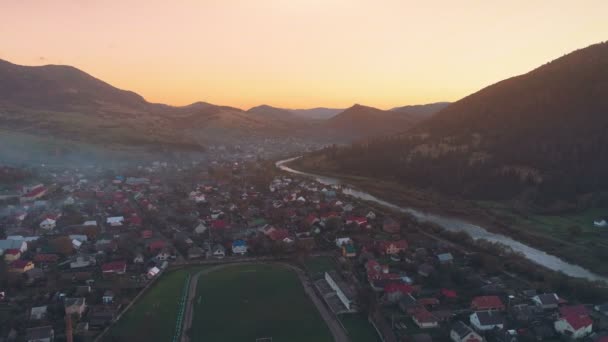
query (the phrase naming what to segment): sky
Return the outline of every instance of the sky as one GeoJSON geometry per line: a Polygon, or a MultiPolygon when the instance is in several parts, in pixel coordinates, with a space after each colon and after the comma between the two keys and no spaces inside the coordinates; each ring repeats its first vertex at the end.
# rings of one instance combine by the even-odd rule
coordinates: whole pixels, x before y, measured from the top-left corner
{"type": "Polygon", "coordinates": [[[289,108],[332,107],[343,108],[357,103],[383,108],[440,101],[454,101],[500,80],[523,73],[572,51],[608,39],[608,0],[561,1],[537,0],[484,1],[327,0],[0,0],[0,59],[23,65],[65,64],[74,66],[117,87],[137,92],[149,101],[180,105],[201,101],[244,108],[265,104],[289,108]]]}

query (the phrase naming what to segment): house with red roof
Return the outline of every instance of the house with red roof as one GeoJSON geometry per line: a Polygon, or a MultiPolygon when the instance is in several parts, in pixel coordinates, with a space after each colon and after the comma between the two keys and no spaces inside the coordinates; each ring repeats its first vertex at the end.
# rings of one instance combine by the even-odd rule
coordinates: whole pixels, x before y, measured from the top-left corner
{"type": "Polygon", "coordinates": [[[214,229],[226,229],[228,225],[226,221],[224,220],[213,220],[211,223],[211,228],[214,229]]]}
{"type": "Polygon", "coordinates": [[[281,241],[287,243],[291,243],[295,241],[289,236],[289,233],[287,229],[277,229],[273,231],[268,235],[271,240],[276,242],[281,241]]]}
{"type": "Polygon", "coordinates": [[[407,250],[408,246],[408,242],[402,239],[395,241],[381,241],[377,242],[378,250],[381,254],[388,255],[395,255],[407,250]]]}
{"type": "Polygon", "coordinates": [[[471,305],[471,309],[475,311],[491,311],[489,310],[503,311],[505,308],[504,304],[498,296],[478,296],[480,297],[475,297],[472,301],[471,305]]]}
{"type": "Polygon", "coordinates": [[[104,275],[113,274],[124,274],[126,271],[126,262],[124,261],[115,261],[107,263],[106,263],[102,265],[102,272],[104,275]]]}
{"type": "Polygon", "coordinates": [[[9,272],[18,273],[24,273],[34,268],[35,264],[31,261],[25,260],[16,260],[11,263],[9,268],[9,272]]]}
{"type": "Polygon", "coordinates": [[[359,227],[365,227],[368,223],[367,218],[363,217],[351,216],[347,218],[345,222],[347,225],[354,224],[355,224],[359,227]]]}
{"type": "Polygon", "coordinates": [[[589,335],[593,332],[593,320],[586,314],[581,315],[576,313],[576,309],[571,312],[568,312],[566,316],[562,316],[556,321],[554,323],[555,330],[559,333],[570,337],[573,339],[577,339],[582,338],[589,335]]]}
{"type": "Polygon", "coordinates": [[[41,184],[40,184],[35,187],[29,190],[28,192],[21,196],[20,200],[22,203],[25,202],[29,202],[34,201],[41,198],[42,197],[47,193],[48,189],[41,184]]]}
{"type": "Polygon", "coordinates": [[[430,312],[424,307],[420,307],[415,310],[412,316],[412,319],[417,326],[422,329],[428,329],[435,328],[439,326],[439,322],[437,318],[430,312]]]}
{"type": "Polygon", "coordinates": [[[11,249],[7,249],[4,253],[4,260],[8,263],[10,263],[20,259],[21,257],[21,252],[19,249],[13,248],[11,249]]]}
{"type": "Polygon", "coordinates": [[[384,287],[384,291],[386,300],[393,303],[397,302],[405,295],[411,294],[414,290],[413,286],[400,282],[388,282],[384,287]]]}

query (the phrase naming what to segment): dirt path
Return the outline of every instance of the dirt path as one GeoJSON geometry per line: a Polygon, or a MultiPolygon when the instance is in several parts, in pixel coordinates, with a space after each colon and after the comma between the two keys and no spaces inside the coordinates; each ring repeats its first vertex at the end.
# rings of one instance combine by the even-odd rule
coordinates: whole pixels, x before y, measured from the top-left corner
{"type": "MultiPolygon", "coordinates": [[[[334,314],[325,306],[322,300],[317,295],[310,281],[304,272],[300,269],[292,265],[285,263],[278,262],[271,264],[279,265],[294,271],[297,275],[306,293],[316,307],[322,318],[326,323],[333,337],[335,342],[350,342],[349,338],[334,314]]],[[[190,342],[188,332],[192,325],[194,303],[195,303],[197,285],[200,276],[228,267],[237,265],[252,264],[250,263],[233,263],[216,266],[202,270],[192,276],[188,291],[188,294],[183,322],[181,342],[190,342]]]]}

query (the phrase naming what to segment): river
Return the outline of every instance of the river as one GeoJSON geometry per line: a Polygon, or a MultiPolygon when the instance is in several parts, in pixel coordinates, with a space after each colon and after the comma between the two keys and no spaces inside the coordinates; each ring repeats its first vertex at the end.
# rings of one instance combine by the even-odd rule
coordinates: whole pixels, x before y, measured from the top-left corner
{"type": "Polygon", "coordinates": [[[291,173],[308,177],[313,178],[318,182],[325,185],[341,185],[342,191],[345,194],[355,198],[376,203],[391,209],[412,215],[422,222],[430,222],[438,225],[444,229],[452,231],[463,231],[467,233],[474,239],[483,239],[494,242],[498,242],[509,247],[515,252],[521,253],[530,260],[549,269],[562,272],[567,275],[578,278],[583,278],[594,281],[600,280],[608,283],[608,278],[594,273],[580,266],[565,261],[555,256],[520,242],[502,234],[493,233],[480,226],[461,219],[444,216],[425,212],[412,208],[399,206],[376,197],[366,192],[355,189],[347,184],[345,184],[338,179],[295,170],[284,165],[300,157],[295,157],[276,162],[276,166],[282,170],[291,173]]]}

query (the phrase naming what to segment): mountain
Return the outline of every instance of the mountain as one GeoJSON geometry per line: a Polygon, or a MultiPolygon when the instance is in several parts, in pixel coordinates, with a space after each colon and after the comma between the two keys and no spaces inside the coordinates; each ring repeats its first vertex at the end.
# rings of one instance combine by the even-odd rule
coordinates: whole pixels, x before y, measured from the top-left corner
{"type": "Polygon", "coordinates": [[[296,117],[291,111],[284,109],[274,107],[267,105],[262,105],[251,108],[246,112],[252,115],[252,117],[256,117],[261,118],[273,120],[282,120],[284,121],[296,119],[296,117]]]}
{"type": "Polygon", "coordinates": [[[317,120],[325,120],[330,118],[344,111],[344,109],[331,108],[317,107],[318,108],[304,109],[289,109],[289,111],[297,116],[317,120]]]}
{"type": "Polygon", "coordinates": [[[300,119],[290,112],[265,106],[256,107],[247,112],[231,107],[199,102],[179,107],[147,102],[144,98],[136,93],[119,89],[73,67],[56,65],[36,66],[21,66],[0,60],[0,130],[96,144],[130,146],[169,146],[192,149],[199,149],[207,143],[240,143],[244,140],[292,136],[305,126],[300,123],[300,119]],[[286,120],[278,117],[285,116],[286,120]]]}
{"type": "Polygon", "coordinates": [[[407,114],[399,112],[381,110],[376,108],[355,104],[355,105],[332,117],[324,123],[326,127],[342,134],[347,135],[351,135],[358,138],[362,138],[396,133],[404,131],[419,121],[417,117],[407,114]]]}
{"type": "Polygon", "coordinates": [[[608,43],[600,43],[568,54],[527,73],[493,84],[450,105],[404,134],[377,140],[369,144],[356,144],[348,148],[332,152],[332,165],[337,170],[377,176],[458,196],[495,199],[523,196],[528,200],[547,205],[561,199],[571,199],[581,195],[608,191],[608,126],[608,43]]]}
{"type": "Polygon", "coordinates": [[[411,105],[399,107],[392,108],[391,111],[394,111],[406,113],[413,115],[418,115],[425,118],[431,117],[433,115],[450,105],[450,102],[439,102],[435,103],[420,105],[411,105]]]}

